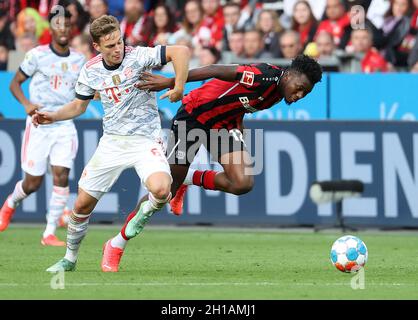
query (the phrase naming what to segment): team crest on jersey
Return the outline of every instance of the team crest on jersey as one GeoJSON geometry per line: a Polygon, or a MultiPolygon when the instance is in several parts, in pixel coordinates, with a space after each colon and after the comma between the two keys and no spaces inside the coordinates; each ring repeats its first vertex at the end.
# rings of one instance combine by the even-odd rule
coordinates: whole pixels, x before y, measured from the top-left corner
{"type": "Polygon", "coordinates": [[[125,77],[129,79],[130,78],[133,76],[133,72],[132,68],[129,67],[124,70],[124,75],[127,76],[125,77]]]}
{"type": "Polygon", "coordinates": [[[117,86],[117,85],[121,84],[121,80],[119,75],[116,75],[112,76],[113,83],[117,86]]]}
{"type": "Polygon", "coordinates": [[[68,64],[65,62],[64,61],[61,65],[61,68],[63,72],[69,71],[68,70],[68,64]]]}
{"type": "Polygon", "coordinates": [[[254,81],[254,76],[255,78],[254,72],[246,71],[244,71],[243,74],[242,78],[240,82],[243,84],[249,85],[249,86],[253,85],[254,81]]]}

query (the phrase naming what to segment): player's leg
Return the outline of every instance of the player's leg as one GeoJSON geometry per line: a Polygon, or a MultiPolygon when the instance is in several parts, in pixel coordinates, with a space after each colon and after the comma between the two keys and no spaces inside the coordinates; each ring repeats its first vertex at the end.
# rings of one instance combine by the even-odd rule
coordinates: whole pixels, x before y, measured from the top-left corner
{"type": "Polygon", "coordinates": [[[121,231],[114,237],[107,241],[104,245],[102,263],[102,271],[107,272],[117,272],[124,249],[129,240],[141,233],[151,216],[156,212],[163,208],[166,203],[170,201],[171,197],[171,189],[172,179],[168,163],[161,146],[154,142],[146,139],[138,150],[143,150],[142,154],[138,154],[138,160],[135,166],[137,172],[149,192],[147,196],[134,211],[130,213],[121,231]]]}
{"type": "Polygon", "coordinates": [[[37,191],[41,185],[43,180],[43,175],[39,176],[33,176],[27,173],[26,173],[24,179],[17,182],[13,191],[7,198],[4,203],[0,211],[0,232],[6,230],[15,212],[15,210],[21,203],[21,202],[31,194],[37,191]]]}
{"type": "Polygon", "coordinates": [[[21,149],[21,167],[25,174],[24,179],[17,182],[13,191],[7,198],[0,211],[0,231],[6,230],[17,206],[32,193],[37,191],[41,185],[46,171],[47,162],[50,146],[48,139],[46,139],[48,133],[43,130],[35,130],[30,120],[27,120],[25,132],[23,138],[21,149]]]}
{"type": "Polygon", "coordinates": [[[172,199],[170,202],[171,211],[176,215],[181,215],[183,211],[183,204],[188,185],[192,183],[187,182],[190,178],[189,171],[189,167],[194,160],[198,151],[202,144],[206,145],[208,132],[187,115],[182,115],[177,121],[173,121],[172,129],[171,144],[173,146],[168,155],[168,160],[170,164],[171,173],[173,178],[172,190],[172,199]],[[200,140],[199,133],[198,131],[192,132],[194,130],[200,130],[200,134],[204,136],[204,140],[200,140]],[[193,137],[195,139],[189,139],[193,137]]]}
{"type": "Polygon", "coordinates": [[[55,264],[47,269],[48,272],[69,271],[74,271],[77,261],[79,249],[82,241],[87,233],[88,226],[91,213],[95,207],[102,193],[97,193],[96,197],[94,197],[79,187],[78,195],[74,205],[73,211],[70,217],[67,230],[67,248],[65,256],[55,264]]]}
{"type": "Polygon", "coordinates": [[[173,182],[171,190],[173,197],[170,203],[171,211],[176,215],[181,215],[183,211],[183,207],[184,197],[186,193],[187,189],[187,184],[183,184],[186,178],[189,170],[190,165],[181,165],[171,164],[170,167],[173,178],[173,182]]]}
{"type": "Polygon", "coordinates": [[[82,241],[86,235],[90,216],[97,203],[104,194],[109,191],[120,175],[123,170],[128,166],[127,161],[127,156],[124,154],[123,143],[119,143],[112,136],[104,135],[101,139],[95,153],[86,166],[79,181],[79,190],[77,198],[74,205],[73,211],[69,220],[67,231],[67,249],[65,257],[46,271],[54,272],[62,270],[67,271],[71,271],[75,269],[79,249],[82,241]]]}
{"type": "Polygon", "coordinates": [[[162,209],[171,199],[171,185],[172,179],[170,173],[162,171],[151,174],[145,181],[145,185],[149,192],[148,195],[148,199],[142,203],[137,214],[131,219],[121,233],[128,239],[132,238],[139,234],[143,229],[151,216],[156,212],[162,209]]]}
{"type": "Polygon", "coordinates": [[[219,160],[225,171],[221,172],[210,170],[198,170],[190,169],[188,175],[192,179],[186,179],[185,183],[203,187],[204,189],[211,190],[217,190],[237,195],[241,195],[247,193],[252,190],[254,183],[253,175],[251,173],[251,169],[245,164],[250,162],[250,158],[248,152],[244,151],[235,151],[235,152],[223,154],[219,160]]]}
{"type": "Polygon", "coordinates": [[[53,180],[53,186],[47,214],[47,224],[41,242],[44,245],[59,246],[65,246],[65,242],[61,241],[54,235],[60,219],[64,213],[64,208],[66,207],[70,192],[69,187],[69,174],[78,149],[78,141],[76,129],[72,126],[65,126],[51,130],[49,137],[53,142],[51,146],[49,157],[52,170],[53,180]]]}
{"type": "Polygon", "coordinates": [[[55,234],[58,224],[59,220],[63,214],[66,205],[69,197],[69,189],[68,178],[70,170],[71,169],[59,166],[52,166],[53,182],[53,186],[46,218],[47,218],[47,224],[45,229],[43,235],[41,242],[43,245],[52,246],[65,246],[65,242],[58,239],[55,234]]]}
{"type": "Polygon", "coordinates": [[[251,158],[245,147],[241,132],[236,129],[229,131],[228,137],[224,136],[225,141],[218,141],[218,139],[211,139],[210,152],[217,158],[219,163],[223,166],[224,172],[219,172],[212,170],[196,170],[190,169],[185,180],[184,184],[191,184],[202,187],[209,190],[217,190],[238,195],[244,194],[252,190],[254,182],[251,166],[251,158]],[[216,143],[217,147],[213,148],[216,143]]]}
{"type": "MultiPolygon", "coordinates": [[[[148,208],[148,218],[147,215],[147,206],[150,207],[150,195],[146,194],[139,202],[134,210],[127,217],[121,230],[117,235],[106,242],[103,249],[102,267],[102,271],[107,272],[117,272],[118,270],[120,261],[123,254],[123,251],[131,237],[129,237],[129,231],[127,236],[126,231],[128,225],[135,217],[140,220],[143,219],[142,223],[141,231],[146,222],[152,214],[148,208]],[[141,208],[142,206],[142,214],[137,215],[141,208]]],[[[182,186],[182,183],[189,167],[176,165],[170,165],[171,171],[173,178],[173,182],[171,185],[171,194],[176,194],[178,188],[182,186]]],[[[154,178],[160,180],[161,178],[167,179],[168,175],[164,172],[155,174],[155,176],[150,176],[151,179],[147,187],[149,191],[154,190],[154,192],[158,188],[165,187],[160,185],[159,187],[155,184],[154,178]]],[[[158,197],[164,199],[166,191],[158,197]]],[[[165,185],[169,182],[166,180],[165,185]]]]}

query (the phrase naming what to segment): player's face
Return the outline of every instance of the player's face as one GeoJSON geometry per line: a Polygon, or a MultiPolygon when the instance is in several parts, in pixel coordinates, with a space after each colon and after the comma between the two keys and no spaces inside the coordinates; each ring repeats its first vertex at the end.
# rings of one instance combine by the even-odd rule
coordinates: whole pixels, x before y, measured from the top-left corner
{"type": "Polygon", "coordinates": [[[51,32],[53,41],[61,46],[68,46],[69,44],[71,33],[71,22],[70,18],[65,18],[61,16],[52,19],[51,22],[51,32]]]}
{"type": "Polygon", "coordinates": [[[313,86],[308,79],[305,74],[294,73],[290,73],[285,76],[284,86],[282,88],[282,93],[284,97],[285,102],[289,105],[301,99],[311,92],[313,86]]]}
{"type": "Polygon", "coordinates": [[[106,63],[111,66],[116,65],[121,63],[123,59],[124,47],[124,42],[120,30],[118,30],[111,33],[100,38],[100,44],[93,43],[95,49],[101,53],[106,63]]]}

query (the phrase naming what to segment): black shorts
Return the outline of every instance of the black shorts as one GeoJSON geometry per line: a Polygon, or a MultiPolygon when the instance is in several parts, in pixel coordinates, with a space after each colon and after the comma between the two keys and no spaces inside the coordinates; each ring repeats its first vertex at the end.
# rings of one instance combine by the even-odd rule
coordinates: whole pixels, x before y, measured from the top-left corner
{"type": "Polygon", "coordinates": [[[238,129],[212,129],[205,126],[199,122],[186,111],[185,110],[183,104],[173,119],[171,129],[172,133],[168,143],[167,152],[167,157],[170,164],[190,165],[202,144],[210,152],[214,160],[219,161],[220,156],[237,151],[242,151],[246,150],[242,132],[238,129]]]}

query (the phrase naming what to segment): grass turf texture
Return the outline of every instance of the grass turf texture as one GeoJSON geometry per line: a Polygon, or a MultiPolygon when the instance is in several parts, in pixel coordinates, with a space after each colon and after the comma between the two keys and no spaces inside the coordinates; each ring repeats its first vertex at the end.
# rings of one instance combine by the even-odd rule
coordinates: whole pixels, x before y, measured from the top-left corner
{"type": "MultiPolygon", "coordinates": [[[[369,259],[365,269],[365,289],[352,290],[350,283],[353,275],[341,273],[331,264],[329,256],[331,245],[342,233],[279,230],[241,229],[147,228],[144,233],[130,242],[123,257],[119,273],[101,273],[100,268],[102,245],[106,240],[117,233],[118,227],[91,227],[82,245],[76,272],[65,273],[65,290],[54,290],[50,288],[51,275],[44,270],[64,256],[65,248],[42,247],[40,243],[41,225],[24,227],[15,224],[0,235],[0,299],[223,299],[418,299],[418,274],[416,270],[418,259],[417,236],[413,233],[353,232],[366,243],[369,251],[369,259]]],[[[58,235],[65,239],[65,230],[60,229],[58,235]]]]}

